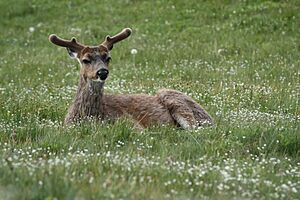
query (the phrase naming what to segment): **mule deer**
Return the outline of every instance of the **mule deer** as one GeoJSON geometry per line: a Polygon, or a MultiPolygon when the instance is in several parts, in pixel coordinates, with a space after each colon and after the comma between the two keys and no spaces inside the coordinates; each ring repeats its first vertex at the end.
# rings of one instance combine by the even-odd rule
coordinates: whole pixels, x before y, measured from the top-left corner
{"type": "Polygon", "coordinates": [[[212,125],[213,121],[209,114],[198,104],[190,97],[176,90],[163,89],[158,91],[156,95],[152,96],[144,94],[112,95],[103,93],[103,87],[109,73],[110,52],[114,44],[129,37],[132,31],[128,27],[112,37],[108,36],[99,46],[88,46],[78,43],[74,37],[69,41],[60,38],[53,34],[49,36],[49,40],[53,43],[62,47],[66,47],[69,54],[72,58],[76,58],[79,62],[81,66],[79,83],[76,95],[73,104],[71,105],[65,118],[65,125],[85,119],[94,118],[101,120],[115,120],[121,117],[126,117],[133,121],[136,126],[141,129],[157,124],[168,124],[180,126],[184,129],[190,129],[207,124],[212,125]]]}

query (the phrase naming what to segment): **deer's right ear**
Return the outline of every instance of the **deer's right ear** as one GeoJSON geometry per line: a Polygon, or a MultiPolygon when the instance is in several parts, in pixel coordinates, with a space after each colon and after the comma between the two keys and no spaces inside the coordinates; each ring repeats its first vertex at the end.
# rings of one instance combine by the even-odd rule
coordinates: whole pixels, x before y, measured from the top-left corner
{"type": "Polygon", "coordinates": [[[67,47],[68,48],[66,48],[68,53],[71,58],[77,58],[78,53],[72,49],[67,47]]]}
{"type": "MultiPolygon", "coordinates": [[[[78,49],[74,48],[73,48],[69,46],[70,47],[66,47],[67,50],[70,57],[73,58],[77,58],[78,52],[76,50],[78,49]]],[[[71,40],[72,43],[77,43],[76,38],[73,37],[71,40]]]]}

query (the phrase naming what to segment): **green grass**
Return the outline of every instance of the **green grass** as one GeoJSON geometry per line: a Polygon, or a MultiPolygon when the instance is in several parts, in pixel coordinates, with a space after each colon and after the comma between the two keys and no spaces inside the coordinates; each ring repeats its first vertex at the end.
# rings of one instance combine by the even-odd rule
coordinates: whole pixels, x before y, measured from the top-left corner
{"type": "Polygon", "coordinates": [[[0,195],[0,199],[220,199],[300,199],[300,109],[299,105],[300,87],[300,4],[298,0],[282,1],[196,1],[136,1],[132,0],[108,1],[38,1],[13,0],[0,2],[0,195]],[[154,94],[159,88],[170,88],[179,90],[191,96],[207,109],[218,123],[215,127],[201,129],[189,132],[170,127],[154,127],[142,133],[135,132],[129,122],[121,120],[113,124],[92,122],[66,127],[61,125],[76,90],[79,68],[78,63],[68,58],[66,51],[51,44],[47,39],[51,32],[68,39],[74,36],[82,43],[93,45],[101,43],[106,35],[116,33],[125,27],[131,27],[134,31],[130,38],[115,46],[112,52],[110,77],[106,84],[106,92],[118,94],[125,93],[142,93],[154,94]],[[138,49],[134,58],[130,53],[131,49],[138,49]]]}

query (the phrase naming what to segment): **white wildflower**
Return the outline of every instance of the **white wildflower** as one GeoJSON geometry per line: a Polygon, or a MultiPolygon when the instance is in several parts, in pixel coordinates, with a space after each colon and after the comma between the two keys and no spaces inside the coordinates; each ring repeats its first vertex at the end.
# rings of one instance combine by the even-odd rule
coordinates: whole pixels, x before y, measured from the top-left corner
{"type": "Polygon", "coordinates": [[[29,32],[34,32],[35,30],[35,28],[33,27],[29,27],[29,32]]]}
{"type": "Polygon", "coordinates": [[[131,49],[131,54],[133,55],[137,54],[138,50],[137,52],[137,49],[133,49],[135,48],[131,49]]]}

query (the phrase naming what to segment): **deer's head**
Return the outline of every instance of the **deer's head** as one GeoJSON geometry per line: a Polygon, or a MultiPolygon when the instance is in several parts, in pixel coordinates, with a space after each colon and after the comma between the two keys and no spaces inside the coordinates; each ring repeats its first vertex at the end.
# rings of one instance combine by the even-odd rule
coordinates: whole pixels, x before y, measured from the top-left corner
{"type": "Polygon", "coordinates": [[[49,40],[54,44],[62,47],[66,47],[69,54],[71,58],[77,58],[80,63],[81,67],[80,74],[87,80],[93,82],[95,81],[100,82],[104,82],[108,76],[109,71],[108,66],[111,58],[110,56],[110,52],[112,49],[114,44],[129,37],[132,32],[130,28],[125,28],[119,33],[113,36],[114,37],[107,36],[104,42],[97,46],[88,46],[78,43],[74,37],[70,40],[64,40],[53,34],[49,35],[49,40]]]}

